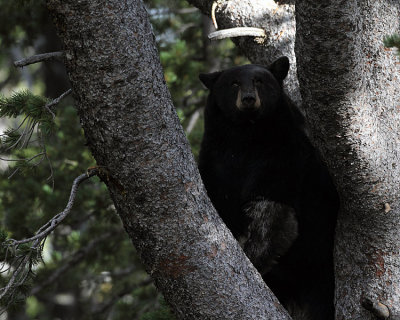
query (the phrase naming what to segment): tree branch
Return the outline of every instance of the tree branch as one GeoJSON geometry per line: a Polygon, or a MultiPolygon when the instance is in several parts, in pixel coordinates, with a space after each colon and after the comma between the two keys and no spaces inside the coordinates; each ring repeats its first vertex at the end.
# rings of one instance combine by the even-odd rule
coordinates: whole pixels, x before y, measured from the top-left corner
{"type": "Polygon", "coordinates": [[[31,242],[39,239],[43,240],[61,223],[70,212],[74,203],[77,191],[80,184],[84,181],[99,173],[97,168],[88,170],[86,173],[79,176],[74,180],[71,190],[70,196],[66,206],[64,210],[59,213],[43,226],[39,230],[36,235],[32,237],[27,239],[19,240],[10,239],[9,241],[11,245],[18,245],[31,242]]]}
{"type": "Polygon", "coordinates": [[[14,66],[17,67],[23,67],[32,64],[40,62],[53,60],[57,60],[61,61],[65,54],[64,52],[50,52],[52,53],[47,53],[35,55],[30,57],[19,60],[14,62],[14,66]]]}
{"type": "Polygon", "coordinates": [[[235,37],[250,36],[262,38],[266,38],[266,34],[264,30],[260,28],[246,27],[235,27],[237,28],[232,28],[216,31],[209,34],[208,37],[211,40],[220,40],[222,39],[235,37]]]}
{"type": "Polygon", "coordinates": [[[30,238],[22,240],[8,239],[3,245],[8,251],[10,247],[14,253],[19,249],[23,249],[22,245],[29,243],[33,243],[29,249],[28,253],[22,251],[20,256],[16,256],[9,269],[18,260],[16,267],[10,279],[5,287],[0,289],[0,299],[4,298],[6,295],[11,298],[16,290],[24,283],[31,272],[34,256],[33,258],[33,253],[40,257],[40,254],[43,248],[43,244],[48,235],[54,230],[69,213],[73,205],[79,185],[84,181],[99,173],[99,168],[88,169],[86,173],[79,176],[74,180],[71,190],[70,197],[65,209],[54,217],[37,231],[36,235],[30,238]]]}
{"type": "Polygon", "coordinates": [[[68,90],[62,94],[57,98],[48,103],[44,106],[51,114],[53,117],[53,121],[55,117],[55,115],[51,108],[56,105],[64,98],[68,95],[71,94],[72,90],[73,89],[70,89],[68,90]]]}

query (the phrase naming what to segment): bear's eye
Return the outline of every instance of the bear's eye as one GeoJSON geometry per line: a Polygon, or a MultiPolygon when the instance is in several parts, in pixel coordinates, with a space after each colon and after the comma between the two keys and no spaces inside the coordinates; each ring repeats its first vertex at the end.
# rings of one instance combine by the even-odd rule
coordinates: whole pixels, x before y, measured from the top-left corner
{"type": "Polygon", "coordinates": [[[233,86],[231,87],[239,87],[240,85],[241,84],[237,81],[233,81],[231,85],[233,86]]]}

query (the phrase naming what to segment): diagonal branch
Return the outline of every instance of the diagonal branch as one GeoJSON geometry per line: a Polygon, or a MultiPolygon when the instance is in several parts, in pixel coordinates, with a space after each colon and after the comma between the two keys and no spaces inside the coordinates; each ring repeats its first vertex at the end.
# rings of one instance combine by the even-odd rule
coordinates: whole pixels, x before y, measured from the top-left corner
{"type": "Polygon", "coordinates": [[[70,212],[76,197],[77,190],[80,184],[84,181],[99,173],[99,168],[94,168],[87,171],[86,173],[79,176],[74,180],[71,190],[70,197],[65,209],[40,228],[36,234],[36,235],[30,238],[22,240],[18,240],[10,239],[5,241],[4,245],[7,249],[10,248],[15,252],[19,249],[21,249],[23,244],[32,243],[29,252],[18,257],[15,256],[13,264],[22,257],[22,259],[17,264],[10,279],[5,287],[0,289],[0,300],[7,296],[12,297],[18,287],[24,283],[31,272],[34,258],[33,253],[39,256],[43,248],[43,243],[47,237],[65,218],[70,212]]]}
{"type": "Polygon", "coordinates": [[[55,118],[55,114],[54,113],[51,109],[52,107],[56,105],[64,98],[72,92],[72,89],[69,89],[58,97],[59,98],[54,99],[50,102],[45,105],[44,108],[48,110],[46,111],[49,111],[53,117],[53,119],[55,118]]]}
{"type": "Polygon", "coordinates": [[[78,187],[84,181],[92,177],[93,176],[98,174],[98,169],[94,168],[86,173],[79,176],[74,180],[71,190],[70,197],[68,201],[65,209],[54,217],[43,226],[41,227],[36,235],[30,238],[19,240],[10,239],[9,242],[10,245],[18,245],[31,242],[39,239],[43,240],[61,223],[70,212],[74,203],[78,187]]]}

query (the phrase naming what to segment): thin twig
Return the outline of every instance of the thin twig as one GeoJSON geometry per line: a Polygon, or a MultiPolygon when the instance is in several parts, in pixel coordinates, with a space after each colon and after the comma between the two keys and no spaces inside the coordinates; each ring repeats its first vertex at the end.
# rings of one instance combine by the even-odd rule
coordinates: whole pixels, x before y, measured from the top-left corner
{"type": "Polygon", "coordinates": [[[21,168],[18,168],[16,169],[9,175],[7,179],[11,179],[20,169],[21,168]]]}
{"type": "Polygon", "coordinates": [[[44,151],[44,156],[49,166],[50,170],[50,176],[45,180],[47,181],[51,181],[52,185],[52,189],[54,189],[54,184],[55,184],[54,180],[54,176],[53,167],[51,162],[48,156],[46,148],[46,144],[45,144],[43,135],[41,130],[38,130],[39,140],[39,145],[41,146],[43,153],[44,151]]]}
{"type": "Polygon", "coordinates": [[[29,162],[39,156],[43,155],[43,152],[39,153],[30,158],[16,159],[8,159],[0,157],[0,160],[9,162],[13,162],[24,161],[29,162]]]}
{"type": "Polygon", "coordinates": [[[19,60],[14,62],[14,66],[17,67],[23,67],[32,64],[44,61],[55,60],[61,60],[64,56],[64,52],[50,52],[52,53],[47,53],[35,55],[30,57],[19,60]]]}
{"type": "Polygon", "coordinates": [[[264,30],[260,28],[246,27],[236,27],[238,28],[233,28],[216,31],[209,34],[208,37],[211,40],[220,40],[222,39],[235,37],[250,36],[256,37],[263,38],[267,35],[266,34],[264,30]]]}
{"type": "Polygon", "coordinates": [[[28,129],[26,128],[30,127],[33,121],[30,117],[27,124],[24,128],[23,131],[15,143],[8,147],[5,151],[12,150],[10,149],[16,148],[21,141],[25,135],[28,129]]]}
{"type": "Polygon", "coordinates": [[[72,89],[70,89],[68,90],[62,94],[57,98],[46,104],[45,107],[52,115],[54,120],[55,116],[55,115],[51,109],[51,107],[52,107],[60,102],[61,100],[72,92],[72,89]]]}
{"type": "MultiPolygon", "coordinates": [[[[36,166],[42,162],[45,154],[42,152],[41,152],[28,159],[18,159],[6,160],[9,161],[23,161],[27,162],[27,163],[40,156],[42,156],[42,159],[38,160],[40,161],[33,165],[36,166]]],[[[18,166],[8,177],[8,179],[11,179],[20,169],[18,166]]],[[[2,161],[3,159],[0,158],[2,161]]]]}
{"type": "Polygon", "coordinates": [[[24,140],[19,149],[22,150],[22,149],[27,147],[29,143],[33,133],[37,124],[37,122],[35,121],[33,121],[29,129],[28,128],[28,132],[23,134],[24,138],[25,136],[24,140]]]}
{"type": "Polygon", "coordinates": [[[0,136],[8,136],[12,133],[17,132],[22,126],[26,120],[27,119],[29,118],[28,114],[27,116],[25,116],[23,120],[21,122],[17,128],[12,129],[12,130],[7,132],[7,133],[0,134],[0,136]]]}

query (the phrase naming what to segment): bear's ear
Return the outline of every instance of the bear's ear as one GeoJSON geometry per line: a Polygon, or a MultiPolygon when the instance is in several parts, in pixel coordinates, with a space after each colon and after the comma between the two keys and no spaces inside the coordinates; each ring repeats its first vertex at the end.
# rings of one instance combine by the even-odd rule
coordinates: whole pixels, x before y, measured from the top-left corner
{"type": "Polygon", "coordinates": [[[279,58],[271,64],[268,68],[275,77],[281,84],[284,79],[285,79],[288,73],[290,64],[289,59],[285,56],[279,58]]]}
{"type": "Polygon", "coordinates": [[[199,78],[204,85],[209,89],[211,89],[220,75],[221,75],[222,71],[218,71],[220,72],[206,73],[208,74],[204,73],[199,74],[199,78]]]}

